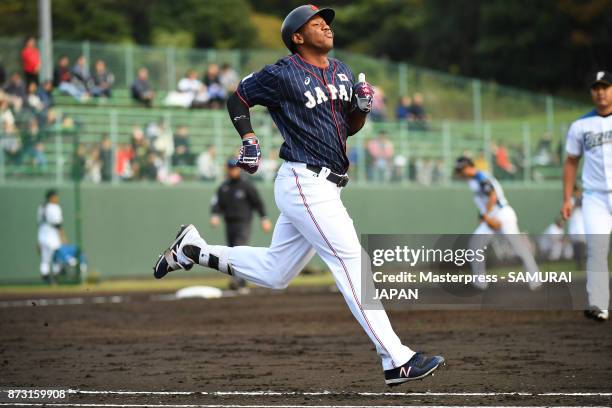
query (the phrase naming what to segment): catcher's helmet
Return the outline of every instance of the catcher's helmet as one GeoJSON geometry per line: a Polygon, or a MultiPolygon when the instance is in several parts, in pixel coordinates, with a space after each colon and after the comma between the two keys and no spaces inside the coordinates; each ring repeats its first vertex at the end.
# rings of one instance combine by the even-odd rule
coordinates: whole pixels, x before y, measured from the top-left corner
{"type": "Polygon", "coordinates": [[[456,160],[454,168],[455,173],[459,173],[466,167],[470,167],[474,166],[474,163],[469,157],[465,156],[461,156],[456,159],[456,160]]]}
{"type": "Polygon", "coordinates": [[[291,52],[295,52],[295,45],[292,40],[292,35],[296,32],[311,18],[316,15],[320,15],[325,20],[327,24],[331,24],[335,16],[335,11],[330,8],[319,8],[313,5],[304,5],[296,8],[287,15],[284,20],[281,27],[281,34],[283,42],[291,52]]]}

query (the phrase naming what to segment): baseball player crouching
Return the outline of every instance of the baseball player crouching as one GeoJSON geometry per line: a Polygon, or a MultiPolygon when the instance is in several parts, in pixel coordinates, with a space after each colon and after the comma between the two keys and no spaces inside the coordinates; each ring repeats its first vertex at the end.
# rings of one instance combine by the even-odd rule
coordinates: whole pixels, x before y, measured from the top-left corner
{"type": "Polygon", "coordinates": [[[610,296],[609,283],[608,256],[612,226],[612,72],[598,71],[591,80],[590,90],[595,109],[573,122],[567,134],[566,149],[567,157],[564,165],[563,182],[563,201],[561,213],[565,220],[570,218],[573,208],[572,192],[580,160],[584,155],[584,165],[582,173],[583,196],[582,203],[582,211],[587,247],[587,292],[589,305],[584,316],[600,322],[608,320],[610,296]]]}
{"type": "Polygon", "coordinates": [[[246,246],[230,247],[207,244],[193,225],[182,226],[176,239],[158,260],[154,268],[154,277],[159,278],[174,270],[191,268],[195,264],[215,269],[265,287],[284,289],[316,253],[324,260],[333,274],[337,285],[353,315],[374,344],[381,359],[386,384],[391,386],[426,377],[445,362],[441,356],[427,356],[404,345],[394,331],[384,309],[367,311],[361,303],[361,247],[352,221],[339,195],[348,182],[347,170],[349,165],[346,149],[347,138],[361,130],[372,107],[373,89],[361,73],[357,82],[350,68],[340,61],[327,56],[333,47],[333,33],[329,25],[336,15],[333,9],[304,5],[289,12],[282,25],[281,36],[291,54],[244,78],[227,104],[231,120],[242,139],[242,148],[238,165],[250,173],[257,171],[261,154],[257,138],[251,126],[249,108],[258,104],[266,107],[284,139],[279,156],[285,160],[278,172],[274,187],[275,200],[280,212],[270,246],[258,248],[246,246]]]}
{"type": "MultiPolygon", "coordinates": [[[[495,178],[476,168],[473,161],[469,157],[461,156],[455,162],[455,175],[468,180],[469,187],[473,194],[473,198],[479,212],[481,221],[470,240],[470,248],[475,249],[484,248],[492,239],[494,234],[501,234],[505,236],[514,251],[522,260],[526,272],[537,272],[538,268],[525,236],[521,234],[518,225],[518,220],[515,212],[506,199],[502,187],[495,178]]],[[[478,288],[484,290],[489,286],[486,277],[485,262],[471,262],[472,273],[478,278],[472,284],[478,288]]],[[[542,283],[536,280],[529,280],[529,287],[532,291],[540,288],[542,283]]]]}

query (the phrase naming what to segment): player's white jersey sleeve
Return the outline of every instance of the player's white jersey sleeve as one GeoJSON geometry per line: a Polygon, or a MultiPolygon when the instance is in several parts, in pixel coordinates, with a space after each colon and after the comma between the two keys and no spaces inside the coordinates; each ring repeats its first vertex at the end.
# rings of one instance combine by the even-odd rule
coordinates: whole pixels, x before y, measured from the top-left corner
{"type": "Polygon", "coordinates": [[[582,182],[585,190],[600,191],[612,191],[612,114],[605,117],[599,115],[593,110],[573,123],[568,132],[566,144],[566,151],[569,155],[576,156],[584,156],[584,165],[582,173],[582,182]]]}
{"type": "Polygon", "coordinates": [[[575,121],[570,127],[567,134],[566,143],[566,153],[571,156],[577,157],[582,156],[583,152],[583,147],[581,134],[579,130],[580,126],[575,121]]]}

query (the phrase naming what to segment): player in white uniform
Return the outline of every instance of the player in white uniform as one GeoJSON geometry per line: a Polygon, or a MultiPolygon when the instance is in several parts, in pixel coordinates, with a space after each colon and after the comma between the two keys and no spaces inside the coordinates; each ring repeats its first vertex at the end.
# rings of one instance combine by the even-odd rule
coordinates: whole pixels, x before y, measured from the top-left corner
{"type": "Polygon", "coordinates": [[[63,221],[62,210],[59,204],[59,196],[56,190],[49,190],[46,194],[46,198],[45,203],[39,206],[37,214],[38,227],[38,242],[41,259],[40,267],[40,271],[43,281],[50,284],[52,281],[50,274],[59,272],[59,266],[53,264],[53,256],[55,252],[62,244],[65,240],[64,232],[62,226],[63,221]]]}
{"type": "Polygon", "coordinates": [[[595,74],[591,84],[591,97],[596,108],[573,123],[568,132],[566,146],[567,157],[564,165],[563,184],[563,202],[561,213],[565,220],[569,218],[573,210],[572,193],[580,160],[584,155],[584,165],[582,173],[583,195],[582,208],[587,245],[587,290],[589,306],[585,313],[587,317],[599,321],[606,321],[609,317],[609,305],[610,297],[608,264],[607,260],[610,242],[610,233],[612,229],[612,72],[600,71],[595,74]]]}
{"type": "MultiPolygon", "coordinates": [[[[470,158],[462,156],[457,159],[455,166],[455,174],[464,179],[468,179],[468,183],[481,218],[481,222],[476,229],[470,242],[470,248],[477,249],[485,247],[492,239],[494,234],[504,234],[515,252],[521,259],[524,265],[524,272],[537,272],[538,268],[525,236],[521,235],[516,214],[506,199],[502,187],[495,178],[476,168],[470,158]]],[[[471,262],[473,274],[479,278],[474,282],[474,286],[484,290],[488,287],[484,262],[471,262]]],[[[541,287],[541,282],[535,281],[529,281],[530,290],[535,290],[541,287]]]]}

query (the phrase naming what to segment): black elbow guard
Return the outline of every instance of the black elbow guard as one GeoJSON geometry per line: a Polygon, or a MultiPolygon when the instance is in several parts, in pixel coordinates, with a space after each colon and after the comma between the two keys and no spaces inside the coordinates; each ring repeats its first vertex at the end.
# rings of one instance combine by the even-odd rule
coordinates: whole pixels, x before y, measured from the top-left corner
{"type": "Polygon", "coordinates": [[[227,102],[227,107],[230,118],[235,128],[238,132],[240,136],[250,133],[254,133],[251,123],[249,113],[249,109],[247,105],[241,100],[237,93],[233,93],[229,98],[227,102]]]}

